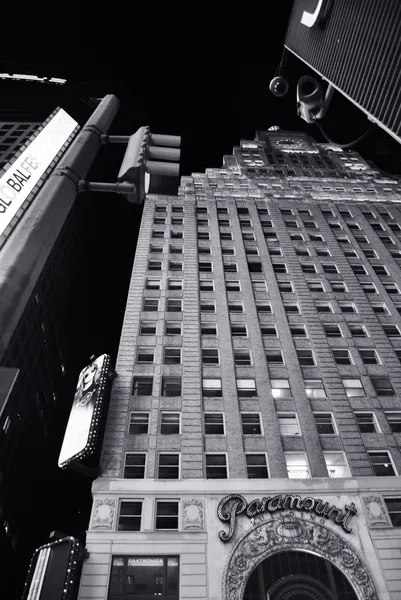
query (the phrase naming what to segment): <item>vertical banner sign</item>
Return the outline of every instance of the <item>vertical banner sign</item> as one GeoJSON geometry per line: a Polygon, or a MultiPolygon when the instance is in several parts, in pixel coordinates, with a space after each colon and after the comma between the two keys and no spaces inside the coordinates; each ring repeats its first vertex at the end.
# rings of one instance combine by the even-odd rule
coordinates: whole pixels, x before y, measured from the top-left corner
{"type": "Polygon", "coordinates": [[[106,380],[109,372],[110,360],[108,355],[104,354],[96,359],[81,371],[79,377],[73,404],[60,453],[58,463],[58,467],[65,467],[73,460],[79,459],[92,453],[94,449],[94,443],[100,424],[100,415],[105,399],[106,380]]]}
{"type": "Polygon", "coordinates": [[[14,162],[12,165],[0,179],[0,235],[2,235],[9,224],[39,180],[76,127],[78,123],[61,108],[57,113],[14,162]]]}

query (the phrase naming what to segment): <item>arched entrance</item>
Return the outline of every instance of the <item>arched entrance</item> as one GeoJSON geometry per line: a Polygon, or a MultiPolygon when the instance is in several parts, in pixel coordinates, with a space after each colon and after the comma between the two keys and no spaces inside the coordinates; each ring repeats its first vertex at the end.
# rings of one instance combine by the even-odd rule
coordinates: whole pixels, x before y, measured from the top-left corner
{"type": "MultiPolygon", "coordinates": [[[[246,532],[233,549],[223,575],[222,586],[222,600],[243,600],[246,586],[256,568],[267,559],[279,553],[308,553],[327,560],[343,574],[358,600],[377,600],[377,595],[369,572],[350,544],[326,526],[312,518],[304,519],[296,517],[292,511],[285,516],[261,522],[246,532]]],[[[304,586],[300,591],[298,599],[290,589],[277,587],[270,589],[276,596],[275,600],[334,600],[330,597],[331,591],[323,582],[314,583],[316,589],[306,586],[305,580],[299,580],[299,584],[304,586]],[[323,593],[329,594],[326,599],[323,593]]],[[[294,578],[287,583],[297,583],[294,578]]],[[[278,587],[280,581],[276,581],[278,587]]]]}

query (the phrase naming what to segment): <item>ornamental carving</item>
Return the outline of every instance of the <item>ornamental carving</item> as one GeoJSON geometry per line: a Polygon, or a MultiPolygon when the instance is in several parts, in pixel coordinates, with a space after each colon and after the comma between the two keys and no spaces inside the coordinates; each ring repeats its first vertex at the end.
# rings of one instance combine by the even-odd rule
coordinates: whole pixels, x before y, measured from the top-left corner
{"type": "Polygon", "coordinates": [[[98,528],[111,529],[113,528],[114,517],[115,513],[116,505],[116,501],[109,499],[96,499],[95,502],[94,511],[92,521],[92,529],[98,528]]]}
{"type": "Polygon", "coordinates": [[[183,501],[183,529],[194,528],[199,529],[203,529],[204,525],[204,516],[203,501],[196,499],[189,499],[183,501]]]}
{"type": "Polygon", "coordinates": [[[224,572],[222,583],[222,600],[241,600],[243,596],[248,579],[257,566],[272,555],[281,551],[308,551],[328,560],[340,569],[352,585],[359,600],[377,600],[377,596],[371,576],[364,564],[351,546],[335,533],[323,524],[323,517],[318,524],[314,515],[310,515],[311,520],[297,518],[294,513],[290,512],[286,515],[263,522],[248,530],[243,537],[239,540],[230,556],[224,572]]]}
{"type": "Polygon", "coordinates": [[[387,512],[385,508],[383,500],[380,496],[368,496],[362,498],[368,524],[368,526],[373,527],[387,526],[391,525],[388,519],[387,512]]]}

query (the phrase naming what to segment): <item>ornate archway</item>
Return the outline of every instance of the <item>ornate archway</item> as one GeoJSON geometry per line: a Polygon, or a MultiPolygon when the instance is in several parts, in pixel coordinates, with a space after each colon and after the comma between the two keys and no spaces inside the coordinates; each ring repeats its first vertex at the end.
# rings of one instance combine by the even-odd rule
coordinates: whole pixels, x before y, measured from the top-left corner
{"type": "Polygon", "coordinates": [[[351,546],[338,535],[324,525],[313,520],[307,520],[296,517],[294,513],[290,513],[285,516],[261,522],[246,532],[244,536],[238,541],[231,554],[223,575],[222,586],[222,600],[242,600],[247,581],[255,568],[266,559],[278,552],[290,550],[295,550],[313,553],[330,561],[346,576],[354,589],[359,600],[377,600],[377,594],[369,571],[351,546]]]}

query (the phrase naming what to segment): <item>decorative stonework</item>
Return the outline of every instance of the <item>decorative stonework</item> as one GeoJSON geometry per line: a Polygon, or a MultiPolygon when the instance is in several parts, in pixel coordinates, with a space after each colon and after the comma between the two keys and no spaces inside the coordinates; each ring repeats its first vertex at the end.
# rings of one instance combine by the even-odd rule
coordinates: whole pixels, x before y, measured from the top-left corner
{"type": "Polygon", "coordinates": [[[383,500],[380,496],[367,496],[362,498],[365,512],[369,528],[370,527],[391,526],[391,522],[389,521],[383,500]]]}
{"type": "Polygon", "coordinates": [[[183,501],[183,529],[195,528],[198,529],[203,529],[204,525],[204,513],[203,502],[198,499],[189,499],[183,501]]]}
{"type": "Polygon", "coordinates": [[[339,536],[321,523],[323,519],[317,520],[315,516],[309,519],[296,518],[295,513],[291,512],[284,516],[265,521],[248,530],[235,546],[225,569],[222,582],[222,600],[241,600],[243,596],[247,582],[251,574],[258,565],[273,554],[282,551],[308,551],[328,560],[338,567],[348,579],[360,600],[377,600],[377,595],[369,572],[352,547],[339,536]]]}
{"type": "Polygon", "coordinates": [[[113,528],[114,517],[116,508],[116,501],[109,499],[96,499],[92,521],[92,529],[98,528],[111,529],[113,528]]]}

